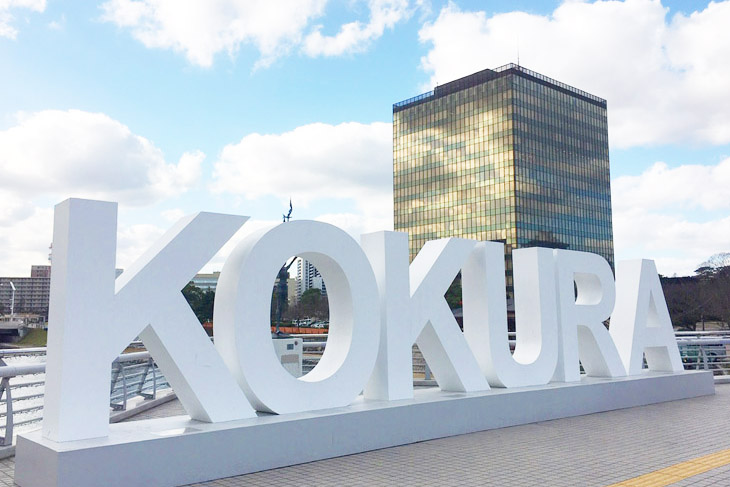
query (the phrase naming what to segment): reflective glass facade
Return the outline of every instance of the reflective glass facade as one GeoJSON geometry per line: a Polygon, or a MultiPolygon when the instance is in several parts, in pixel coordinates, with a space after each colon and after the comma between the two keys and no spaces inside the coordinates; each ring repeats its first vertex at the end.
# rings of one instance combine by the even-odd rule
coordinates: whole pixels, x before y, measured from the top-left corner
{"type": "Polygon", "coordinates": [[[393,108],[394,160],[394,229],[409,232],[411,260],[426,241],[451,236],[504,242],[506,246],[507,284],[511,289],[511,251],[515,248],[537,246],[587,251],[600,254],[613,265],[613,251],[606,104],[604,100],[516,65],[508,65],[492,70],[485,70],[438,87],[433,91],[396,104],[393,108]]]}

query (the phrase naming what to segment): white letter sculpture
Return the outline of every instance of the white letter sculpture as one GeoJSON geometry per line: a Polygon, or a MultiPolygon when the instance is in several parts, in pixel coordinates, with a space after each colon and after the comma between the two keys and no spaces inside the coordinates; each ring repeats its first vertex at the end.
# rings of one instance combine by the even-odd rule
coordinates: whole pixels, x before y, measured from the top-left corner
{"type": "Polygon", "coordinates": [[[462,272],[462,289],[464,317],[464,334],[490,384],[496,387],[515,387],[547,384],[551,379],[555,370],[558,354],[556,300],[553,255],[549,249],[530,248],[513,251],[516,331],[516,344],[514,354],[510,352],[507,325],[507,309],[505,283],[504,244],[492,242],[480,242],[462,272]]]}
{"type": "Polygon", "coordinates": [[[392,400],[413,398],[412,344],[413,344],[408,303],[410,298],[408,252],[408,234],[401,232],[377,232],[361,236],[361,244],[369,260],[375,274],[378,287],[381,326],[379,352],[373,373],[364,390],[364,396],[369,399],[392,400]]]}
{"type": "Polygon", "coordinates": [[[366,256],[356,242],[343,231],[329,224],[310,221],[296,221],[255,232],[239,243],[224,265],[219,279],[214,314],[216,347],[248,398],[256,409],[280,414],[345,406],[351,403],[363,389],[373,369],[377,355],[380,332],[380,321],[377,285],[366,256]],[[270,323],[270,308],[272,283],[283,262],[293,254],[310,261],[320,271],[327,285],[330,309],[330,326],[326,349],[319,363],[311,372],[300,378],[293,377],[278,362],[271,340],[270,323]]]}
{"type": "Polygon", "coordinates": [[[378,363],[365,391],[366,398],[391,400],[413,398],[412,344],[417,344],[441,389],[445,391],[472,392],[488,390],[489,386],[479,367],[444,298],[444,294],[478,242],[466,239],[448,238],[427,242],[408,268],[408,234],[396,232],[378,232],[362,236],[362,243],[376,274],[379,287],[382,325],[378,363]]]}
{"type": "Polygon", "coordinates": [[[511,355],[506,326],[504,250],[502,244],[455,238],[427,241],[410,266],[407,234],[384,231],[362,236],[362,247],[340,229],[320,222],[296,221],[252,233],[236,246],[220,273],[215,304],[215,347],[210,341],[180,291],[245,222],[247,217],[202,213],[183,218],[115,281],[117,204],[71,199],[56,206],[43,430],[20,434],[16,452],[15,481],[24,487],[156,485],[185,485],[272,468],[458,434],[715,393],[711,371],[684,371],[656,269],[651,261],[619,262],[615,286],[608,263],[597,254],[532,247],[513,251],[517,336],[515,353],[511,355]],[[327,282],[331,323],[326,349],[318,365],[306,376],[295,379],[279,363],[270,334],[271,287],[284,262],[294,254],[315,264],[327,282]],[[109,389],[112,360],[139,335],[191,417],[175,417],[109,426],[109,389]],[[440,387],[413,393],[412,343],[418,344],[440,387]],[[463,277],[464,334],[460,329],[443,295],[460,269],[463,277]],[[588,375],[614,377],[627,374],[641,376],[578,382],[581,361],[588,375]],[[278,413],[296,413],[285,418],[257,417],[256,410],[278,413]],[[644,355],[651,371],[641,371],[644,355]],[[610,333],[602,324],[611,315],[610,333]],[[490,390],[490,384],[515,390],[490,390]],[[362,390],[365,397],[350,406],[362,390]]]}
{"type": "Polygon", "coordinates": [[[472,392],[488,390],[489,386],[444,297],[447,290],[458,272],[464,265],[478,242],[472,240],[453,238],[446,238],[427,242],[412,262],[410,268],[410,278],[411,298],[409,304],[412,328],[411,334],[431,369],[441,389],[445,391],[472,392]]]}
{"type": "Polygon", "coordinates": [[[47,362],[43,432],[45,437],[55,441],[68,441],[107,436],[109,423],[109,386],[111,378],[111,363],[136,336],[140,336],[192,418],[210,422],[224,421],[254,416],[254,411],[217,353],[180,291],[194,275],[246,221],[247,217],[201,213],[181,219],[140,258],[115,281],[117,222],[117,207],[115,203],[71,199],[57,205],[55,213],[47,362]]]}
{"type": "Polygon", "coordinates": [[[555,380],[568,382],[580,380],[579,358],[588,376],[609,377],[618,377],[627,375],[624,368],[615,345],[603,323],[611,315],[615,300],[615,289],[612,273],[608,262],[600,255],[584,252],[561,250],[554,250],[559,303],[560,350],[555,380]]]}
{"type": "Polygon", "coordinates": [[[617,291],[616,308],[611,318],[610,334],[617,346],[625,368],[629,375],[641,374],[644,353],[650,370],[669,372],[681,372],[683,367],[676,340],[659,278],[653,261],[644,259],[618,262],[616,272],[616,287],[617,291]]]}

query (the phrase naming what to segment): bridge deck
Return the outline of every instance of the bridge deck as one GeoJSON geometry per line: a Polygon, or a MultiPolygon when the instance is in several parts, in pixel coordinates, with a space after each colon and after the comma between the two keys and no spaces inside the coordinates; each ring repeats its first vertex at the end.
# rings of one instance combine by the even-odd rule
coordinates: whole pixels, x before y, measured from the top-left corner
{"type": "MultiPolygon", "coordinates": [[[[438,486],[506,486],[645,485],[649,486],[670,485],[683,486],[730,485],[730,383],[716,386],[717,395],[506,428],[429,441],[203,483],[198,487],[277,486],[354,486],[397,485],[401,487],[429,485],[438,486]]],[[[141,414],[133,419],[169,416],[183,413],[178,401],[173,401],[141,414]]],[[[0,462],[0,486],[13,486],[13,457],[0,462]]]]}

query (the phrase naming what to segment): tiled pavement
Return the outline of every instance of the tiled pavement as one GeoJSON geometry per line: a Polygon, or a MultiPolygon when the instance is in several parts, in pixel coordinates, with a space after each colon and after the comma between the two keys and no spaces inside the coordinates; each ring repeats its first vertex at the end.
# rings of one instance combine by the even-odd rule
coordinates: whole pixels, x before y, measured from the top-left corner
{"type": "MultiPolygon", "coordinates": [[[[422,486],[599,486],[620,482],[666,467],[730,448],[730,384],[716,386],[716,396],[705,397],[513,427],[435,440],[219,480],[195,485],[199,487],[278,486],[422,486]]],[[[681,486],[730,486],[730,464],[686,479],[674,484],[681,486]]],[[[143,414],[134,419],[174,415],[183,412],[175,400],[143,414]]],[[[0,486],[12,486],[13,462],[12,458],[0,461],[0,486]]]]}

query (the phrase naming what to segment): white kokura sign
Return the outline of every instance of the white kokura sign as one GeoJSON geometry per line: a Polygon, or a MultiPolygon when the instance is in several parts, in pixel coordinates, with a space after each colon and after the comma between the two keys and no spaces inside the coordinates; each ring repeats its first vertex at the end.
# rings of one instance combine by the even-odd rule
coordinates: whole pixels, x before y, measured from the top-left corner
{"type": "MultiPolygon", "coordinates": [[[[468,431],[709,393],[707,375],[684,373],[656,268],[651,260],[618,262],[615,281],[609,264],[598,254],[530,247],[513,251],[517,341],[513,354],[508,340],[503,244],[451,238],[428,242],[409,266],[407,234],[387,231],[363,235],[359,244],[338,227],[314,221],[295,221],[251,233],[235,247],[222,268],[215,301],[215,346],[211,343],[180,291],[245,223],[248,217],[203,213],[183,218],[116,280],[117,204],[73,199],[56,206],[44,417],[42,432],[19,441],[16,480],[21,485],[42,485],[30,456],[43,452],[96,451],[99,477],[115,467],[105,459],[122,451],[151,464],[164,461],[151,453],[164,437],[166,455],[183,455],[190,439],[216,438],[218,456],[201,470],[192,466],[170,475],[143,468],[131,484],[176,485],[468,431]],[[312,372],[300,378],[293,377],[280,365],[270,340],[271,286],[283,262],[293,254],[309,260],[320,270],[328,289],[331,322],[325,354],[312,372]],[[176,419],[187,434],[153,436],[154,421],[137,430],[109,424],[110,363],[138,335],[169,381],[189,416],[176,419]],[[301,433],[311,422],[314,436],[324,428],[353,428],[367,417],[380,434],[358,426],[356,438],[342,441],[322,440],[321,451],[289,454],[289,458],[272,461],[256,451],[266,448],[288,424],[301,433]],[[435,404],[463,417],[456,423],[423,427],[425,432],[389,431],[386,426],[425,414],[435,404]],[[414,395],[411,348],[416,343],[438,382],[440,391],[414,395]],[[458,272],[462,272],[463,334],[443,295],[458,272]],[[670,379],[682,380],[686,396],[674,391],[642,399],[640,391],[670,379]],[[552,394],[544,405],[526,400],[514,410],[514,394],[552,394]],[[514,418],[496,423],[488,416],[505,407],[514,418]],[[482,419],[465,420],[465,408],[480,408],[482,419]],[[262,439],[257,442],[253,428],[263,428],[262,439]],[[468,404],[447,393],[462,393],[468,404]],[[239,456],[226,459],[234,445],[239,456]],[[649,371],[641,369],[645,356],[649,371]],[[610,318],[610,331],[602,323],[610,318]]],[[[85,477],[58,466],[47,485],[75,485],[85,477]]],[[[661,388],[678,388],[679,384],[662,383],[661,388]]],[[[157,429],[170,428],[170,420],[157,429]]]]}

